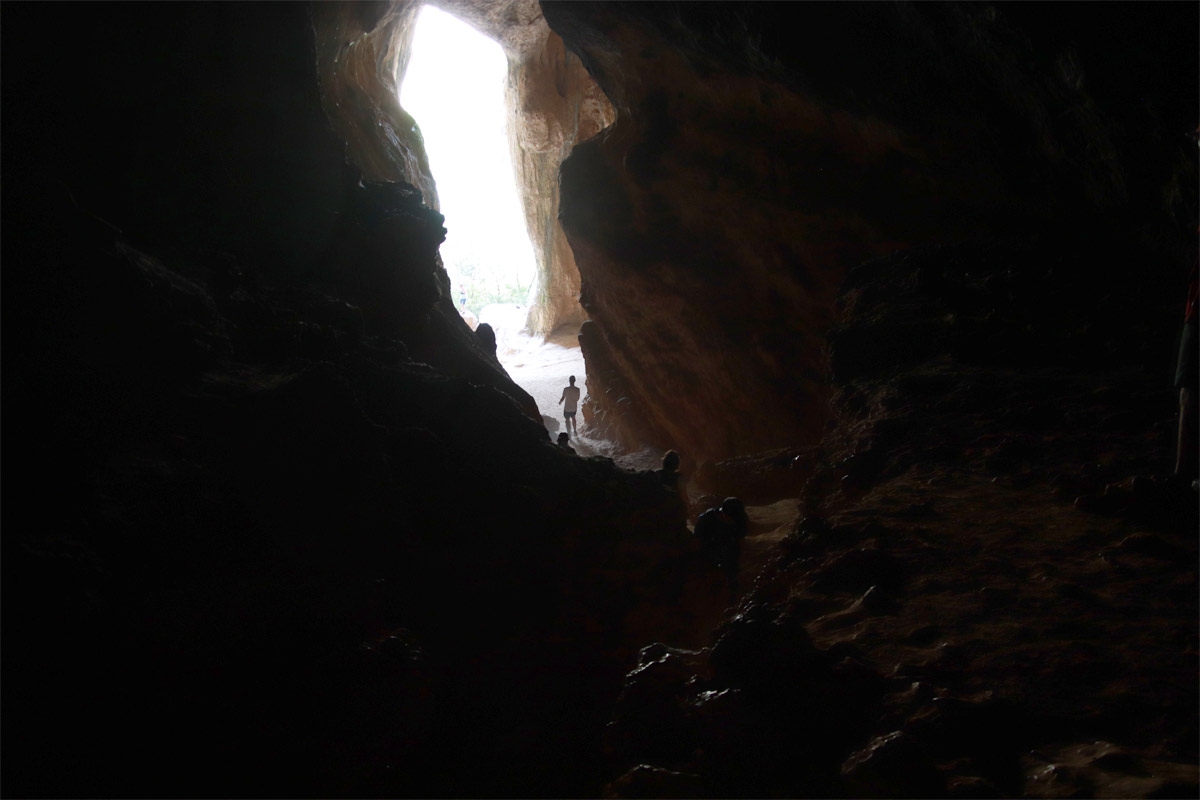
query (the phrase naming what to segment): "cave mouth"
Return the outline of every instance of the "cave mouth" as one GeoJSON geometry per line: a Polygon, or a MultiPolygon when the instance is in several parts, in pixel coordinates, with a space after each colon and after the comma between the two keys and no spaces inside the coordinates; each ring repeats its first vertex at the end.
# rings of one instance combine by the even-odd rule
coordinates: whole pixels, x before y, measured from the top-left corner
{"type": "Polygon", "coordinates": [[[447,232],[440,252],[452,286],[455,305],[474,328],[475,321],[487,321],[500,334],[515,334],[525,327],[523,315],[512,332],[515,306],[524,311],[537,290],[537,265],[516,186],[507,136],[505,86],[509,60],[499,44],[456,17],[431,5],[423,5],[418,15],[411,44],[411,56],[399,89],[400,103],[419,123],[447,232]]]}
{"type": "MultiPolygon", "coordinates": [[[[578,325],[565,325],[554,331],[535,330],[530,321],[530,306],[538,302],[540,273],[520,197],[508,127],[511,123],[506,92],[510,69],[509,57],[499,43],[452,14],[425,3],[418,12],[409,49],[409,59],[399,81],[399,103],[418,123],[448,235],[439,250],[450,281],[454,304],[472,329],[486,321],[496,333],[497,357],[514,382],[533,397],[552,438],[565,428],[559,398],[571,375],[586,393],[587,375],[577,336],[578,325]]],[[[614,442],[588,436],[589,430],[580,407],[571,444],[579,454],[627,457],[614,442]]]]}

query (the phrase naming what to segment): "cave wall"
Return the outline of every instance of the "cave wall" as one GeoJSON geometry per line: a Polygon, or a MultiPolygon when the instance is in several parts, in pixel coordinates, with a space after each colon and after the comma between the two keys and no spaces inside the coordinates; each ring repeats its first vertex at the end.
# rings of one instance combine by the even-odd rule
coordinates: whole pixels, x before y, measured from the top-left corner
{"type": "Polygon", "coordinates": [[[561,168],[562,220],[582,275],[582,303],[590,318],[581,336],[590,370],[585,418],[612,438],[678,447],[701,460],[813,441],[827,420],[825,333],[830,326],[833,294],[850,267],[905,247],[1059,228],[1112,233],[1115,229],[1156,253],[1179,253],[1195,215],[1195,171],[1183,133],[1195,125],[1195,8],[1163,3],[1148,12],[1132,4],[1107,4],[1094,15],[1058,6],[1049,19],[1011,4],[649,4],[545,2],[545,18],[583,63],[617,109],[617,122],[596,138],[577,146],[561,168]]]}
{"type": "MultiPolygon", "coordinates": [[[[368,331],[404,334],[413,352],[453,373],[502,390],[538,419],[535,402],[513,382],[457,315],[437,250],[441,217],[415,212],[432,240],[423,254],[404,265],[403,249],[382,244],[368,254],[363,231],[381,194],[361,187],[359,181],[416,186],[416,203],[437,210],[436,194],[418,131],[396,100],[394,74],[405,58],[405,36],[418,5],[364,4],[294,5],[188,5],[175,10],[154,6],[139,11],[148,28],[163,33],[123,46],[124,23],[98,10],[78,10],[80,24],[64,33],[73,59],[49,69],[14,47],[4,85],[13,110],[4,131],[10,144],[4,163],[13,185],[46,194],[66,191],[77,205],[111,224],[160,256],[179,259],[195,275],[207,275],[232,257],[240,269],[268,280],[305,280],[328,287],[362,310],[368,331]],[[359,266],[344,268],[352,253],[359,266]]],[[[9,13],[15,28],[24,29],[44,23],[31,7],[17,6],[9,13]]]]}
{"type": "Polygon", "coordinates": [[[418,187],[427,206],[438,209],[436,190],[417,123],[401,106],[398,98],[399,80],[404,75],[420,3],[402,1],[391,3],[357,3],[313,4],[312,12],[317,68],[323,108],[342,140],[346,142],[347,154],[369,179],[380,181],[404,181],[418,187]]]}
{"type": "Polygon", "coordinates": [[[566,50],[560,37],[547,29],[540,49],[524,61],[510,61],[507,93],[510,112],[510,144],[527,223],[538,261],[539,293],[529,312],[528,325],[532,333],[545,335],[563,326],[579,327],[587,317],[580,304],[580,277],[573,253],[557,216],[560,207],[558,169],[575,144],[590,139],[613,121],[614,114],[610,103],[574,54],[566,50]]]}

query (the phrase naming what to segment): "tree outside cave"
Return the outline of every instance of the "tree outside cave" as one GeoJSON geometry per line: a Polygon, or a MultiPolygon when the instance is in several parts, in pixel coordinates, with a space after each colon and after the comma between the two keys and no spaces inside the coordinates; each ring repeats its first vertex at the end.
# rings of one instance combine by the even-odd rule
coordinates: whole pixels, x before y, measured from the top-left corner
{"type": "Polygon", "coordinates": [[[455,295],[456,307],[464,306],[478,317],[484,307],[495,304],[510,304],[527,305],[529,294],[533,284],[533,276],[522,277],[520,268],[510,264],[507,268],[482,263],[473,256],[458,256],[453,264],[446,265],[455,295]],[[461,302],[465,298],[465,304],[461,302]]]}

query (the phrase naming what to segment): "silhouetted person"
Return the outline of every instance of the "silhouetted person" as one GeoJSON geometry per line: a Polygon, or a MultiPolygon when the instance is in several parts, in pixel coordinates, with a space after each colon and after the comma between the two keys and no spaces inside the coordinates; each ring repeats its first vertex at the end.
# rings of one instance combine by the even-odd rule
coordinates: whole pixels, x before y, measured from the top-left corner
{"type": "Polygon", "coordinates": [[[497,342],[494,330],[488,323],[480,323],[474,332],[484,347],[491,355],[496,356],[497,350],[497,342]]]}
{"type": "Polygon", "coordinates": [[[1198,476],[1198,456],[1197,403],[1200,386],[1198,378],[1198,351],[1197,346],[1198,304],[1200,261],[1199,255],[1189,275],[1183,330],[1181,336],[1174,386],[1179,389],[1179,401],[1180,405],[1175,475],[1187,482],[1194,482],[1198,476]]]}
{"type": "Polygon", "coordinates": [[[569,444],[569,435],[565,432],[559,432],[557,439],[557,446],[562,449],[574,454],[576,452],[569,444]]]}
{"type": "Polygon", "coordinates": [[[573,375],[569,377],[569,385],[565,387],[558,403],[564,405],[563,411],[566,428],[571,435],[577,434],[577,430],[575,420],[577,406],[580,396],[580,389],[575,386],[576,379],[573,375]]]}
{"type": "Polygon", "coordinates": [[[694,531],[703,551],[724,573],[731,592],[737,591],[741,544],[747,532],[748,520],[743,502],[735,497],[729,497],[724,500],[719,508],[711,508],[701,514],[697,521],[694,531]]]}

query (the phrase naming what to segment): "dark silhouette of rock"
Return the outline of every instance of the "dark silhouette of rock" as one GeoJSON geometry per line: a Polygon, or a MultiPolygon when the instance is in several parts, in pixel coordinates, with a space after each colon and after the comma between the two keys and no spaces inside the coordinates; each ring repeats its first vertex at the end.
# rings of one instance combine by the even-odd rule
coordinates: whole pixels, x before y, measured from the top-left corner
{"type": "Polygon", "coordinates": [[[497,342],[495,334],[491,326],[487,323],[480,323],[474,332],[485,352],[489,353],[492,357],[496,357],[497,347],[497,342]]]}

